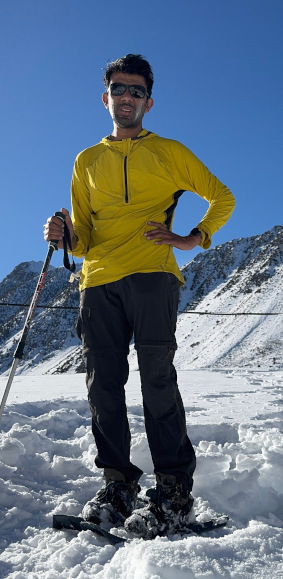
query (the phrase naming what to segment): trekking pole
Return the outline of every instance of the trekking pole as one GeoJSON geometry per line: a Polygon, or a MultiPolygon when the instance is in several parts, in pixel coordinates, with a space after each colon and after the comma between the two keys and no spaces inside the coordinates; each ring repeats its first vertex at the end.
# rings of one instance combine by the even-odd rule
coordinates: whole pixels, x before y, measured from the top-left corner
{"type": "MultiPolygon", "coordinates": [[[[23,358],[23,353],[25,346],[27,337],[35,310],[45,282],[45,280],[53,252],[58,250],[58,241],[54,240],[50,240],[48,248],[48,251],[37,283],[26,318],[20,339],[13,355],[14,358],[0,407],[0,421],[8,397],[11,386],[17,367],[19,360],[23,358]]],[[[63,221],[65,221],[65,217],[63,213],[57,212],[54,214],[63,221]]]]}

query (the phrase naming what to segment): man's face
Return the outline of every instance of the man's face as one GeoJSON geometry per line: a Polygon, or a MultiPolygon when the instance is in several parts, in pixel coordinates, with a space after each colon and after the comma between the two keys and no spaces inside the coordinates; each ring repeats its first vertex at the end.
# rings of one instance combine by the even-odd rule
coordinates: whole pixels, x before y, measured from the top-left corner
{"type": "MultiPolygon", "coordinates": [[[[141,126],[144,114],[149,111],[153,104],[153,100],[144,95],[144,98],[132,97],[128,89],[123,95],[117,96],[112,96],[109,89],[107,93],[103,93],[102,98],[104,104],[109,111],[114,123],[121,128],[135,128],[141,126]]],[[[147,90],[146,82],[144,77],[140,75],[116,72],[111,75],[110,88],[112,83],[122,83],[130,85],[138,85],[142,86],[147,90]]]]}

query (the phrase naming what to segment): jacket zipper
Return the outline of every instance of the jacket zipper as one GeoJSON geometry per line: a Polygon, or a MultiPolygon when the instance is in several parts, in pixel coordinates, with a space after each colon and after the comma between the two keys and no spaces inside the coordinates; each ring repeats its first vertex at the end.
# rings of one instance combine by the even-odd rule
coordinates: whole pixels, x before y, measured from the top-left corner
{"type": "Polygon", "coordinates": [[[124,158],[124,179],[125,191],[125,195],[124,200],[125,198],[125,203],[129,203],[128,186],[127,169],[127,165],[128,157],[127,154],[124,158]]]}

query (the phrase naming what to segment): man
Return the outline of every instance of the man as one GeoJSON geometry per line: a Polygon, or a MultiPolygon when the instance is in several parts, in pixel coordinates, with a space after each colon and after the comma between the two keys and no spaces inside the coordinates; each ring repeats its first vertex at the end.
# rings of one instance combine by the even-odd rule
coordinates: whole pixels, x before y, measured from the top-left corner
{"type": "MultiPolygon", "coordinates": [[[[78,332],[82,340],[87,372],[88,397],[92,416],[92,427],[97,447],[96,466],[104,470],[106,484],[84,508],[83,517],[94,522],[107,521],[114,525],[125,524],[126,529],[139,536],[153,536],[182,529],[192,516],[193,499],[191,495],[195,465],[195,453],[187,435],[184,408],[178,388],[173,360],[176,347],[175,333],[179,292],[183,279],[173,254],[173,247],[189,251],[198,245],[207,249],[211,243],[211,235],[227,222],[234,208],[234,198],[228,189],[181,143],[160,137],[142,128],[143,117],[153,106],[152,96],[153,74],[149,63],[140,55],[129,54],[108,65],[104,76],[105,90],[101,100],[113,119],[113,132],[98,144],[80,153],[75,162],[72,181],[72,216],[63,208],[70,234],[74,256],[84,257],[80,284],[81,302],[78,332]],[[127,416],[124,387],[127,381],[129,344],[133,335],[140,371],[146,430],[156,476],[156,488],[152,490],[148,506],[134,512],[142,471],[130,461],[130,434],[127,416]],[[187,189],[208,200],[209,208],[199,224],[191,223],[192,231],[183,237],[172,232],[173,214],[179,197],[187,189]]],[[[58,239],[62,248],[63,225],[56,217],[51,217],[45,226],[45,240],[58,239]]]]}

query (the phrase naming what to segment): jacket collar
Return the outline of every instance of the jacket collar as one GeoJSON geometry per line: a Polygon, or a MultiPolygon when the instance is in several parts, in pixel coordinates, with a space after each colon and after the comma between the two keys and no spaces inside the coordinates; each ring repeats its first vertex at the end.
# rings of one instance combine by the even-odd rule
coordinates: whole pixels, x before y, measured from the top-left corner
{"type": "MultiPolygon", "coordinates": [[[[131,141],[137,141],[149,136],[155,136],[155,134],[150,131],[145,130],[147,129],[141,129],[143,130],[139,133],[137,137],[131,139],[131,141]]],[[[104,137],[101,142],[107,143],[107,144],[111,143],[111,144],[116,142],[117,143],[122,142],[122,140],[116,141],[118,140],[112,140],[109,135],[108,137],[104,137]]]]}

